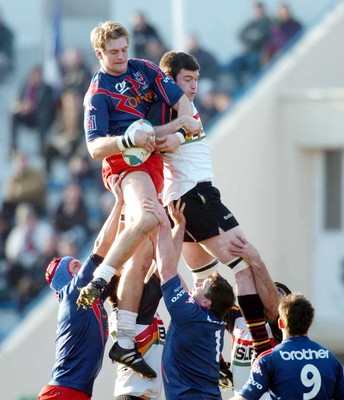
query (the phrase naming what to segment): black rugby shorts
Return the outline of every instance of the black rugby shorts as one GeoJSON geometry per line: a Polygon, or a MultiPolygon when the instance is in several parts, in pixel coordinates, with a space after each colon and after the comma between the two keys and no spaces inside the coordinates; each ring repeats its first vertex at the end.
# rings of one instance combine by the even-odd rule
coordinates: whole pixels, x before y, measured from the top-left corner
{"type": "Polygon", "coordinates": [[[220,191],[209,182],[203,182],[197,184],[194,188],[181,197],[182,203],[184,202],[185,204],[184,214],[186,219],[186,227],[184,239],[184,242],[199,242],[213,237],[219,235],[219,228],[225,231],[227,231],[239,225],[238,222],[230,211],[221,201],[221,196],[220,191]]]}

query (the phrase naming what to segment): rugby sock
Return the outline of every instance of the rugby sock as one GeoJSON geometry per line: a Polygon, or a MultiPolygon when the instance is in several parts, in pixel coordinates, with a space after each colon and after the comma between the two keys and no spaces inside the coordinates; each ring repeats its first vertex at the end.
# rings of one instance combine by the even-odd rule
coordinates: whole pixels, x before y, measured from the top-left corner
{"type": "Polygon", "coordinates": [[[266,328],[266,322],[264,314],[264,308],[260,298],[258,294],[252,294],[246,295],[238,296],[238,302],[242,313],[246,321],[246,324],[249,330],[251,335],[255,358],[260,354],[265,351],[271,348],[270,340],[266,328]]]}
{"type": "Polygon", "coordinates": [[[130,349],[135,348],[136,325],[136,321],[138,313],[133,312],[125,310],[118,310],[117,315],[117,332],[116,334],[118,343],[121,348],[130,349]]]}
{"type": "Polygon", "coordinates": [[[235,274],[249,267],[249,265],[246,261],[239,257],[235,259],[226,264],[233,272],[235,274]]]}
{"type": "Polygon", "coordinates": [[[199,280],[203,280],[208,278],[211,275],[218,270],[218,266],[219,262],[216,258],[213,261],[208,264],[207,264],[196,269],[192,269],[188,267],[192,273],[193,281],[195,283],[199,280]]]}

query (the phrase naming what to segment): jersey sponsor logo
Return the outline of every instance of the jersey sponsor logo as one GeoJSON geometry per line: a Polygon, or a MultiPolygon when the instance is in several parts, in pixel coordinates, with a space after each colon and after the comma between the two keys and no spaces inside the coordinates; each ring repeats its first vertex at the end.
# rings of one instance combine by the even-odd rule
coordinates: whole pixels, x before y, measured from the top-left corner
{"type": "Polygon", "coordinates": [[[233,359],[239,361],[251,361],[253,357],[254,351],[252,346],[237,346],[234,350],[233,359]]]}
{"type": "Polygon", "coordinates": [[[87,117],[86,123],[86,127],[87,131],[92,131],[97,129],[96,118],[96,116],[95,115],[91,115],[87,117]]]}
{"type": "Polygon", "coordinates": [[[127,90],[131,90],[130,89],[126,84],[126,81],[121,81],[123,82],[120,82],[115,85],[115,89],[120,93],[122,94],[126,92],[127,90]]]}
{"type": "Polygon", "coordinates": [[[178,288],[174,290],[175,292],[179,289],[178,293],[176,293],[176,295],[171,298],[171,302],[173,303],[177,301],[179,299],[185,294],[185,290],[182,288],[180,287],[178,288]]]}
{"type": "Polygon", "coordinates": [[[302,360],[306,360],[321,359],[329,358],[329,351],[324,349],[315,350],[309,349],[301,349],[303,350],[283,351],[279,351],[279,353],[282,359],[286,361],[302,360]]]}
{"type": "Polygon", "coordinates": [[[223,216],[224,220],[227,220],[233,217],[234,216],[230,213],[226,214],[228,215],[223,216]]]}
{"type": "Polygon", "coordinates": [[[248,381],[248,385],[250,385],[256,387],[260,390],[262,390],[262,385],[258,382],[257,382],[251,378],[248,381]]]}

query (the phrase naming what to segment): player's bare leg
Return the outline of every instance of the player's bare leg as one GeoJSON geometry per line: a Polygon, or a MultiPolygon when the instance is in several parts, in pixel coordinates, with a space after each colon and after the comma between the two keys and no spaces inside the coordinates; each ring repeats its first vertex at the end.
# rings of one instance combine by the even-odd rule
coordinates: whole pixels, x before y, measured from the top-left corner
{"type": "Polygon", "coordinates": [[[109,352],[109,356],[113,362],[118,362],[126,365],[145,377],[152,378],[156,377],[156,373],[145,361],[140,353],[136,348],[135,340],[136,332],[136,320],[144,286],[144,280],[152,262],[153,254],[153,245],[151,240],[147,238],[138,246],[134,254],[125,265],[121,277],[117,291],[117,303],[119,309],[117,313],[117,324],[116,341],[109,352]]]}
{"type": "MultiPolygon", "coordinates": [[[[211,267],[211,260],[217,259],[231,268],[234,274],[239,305],[245,318],[252,337],[256,355],[271,347],[265,325],[264,307],[261,299],[258,294],[253,271],[246,262],[239,257],[234,256],[229,253],[230,245],[231,240],[235,240],[238,236],[244,237],[239,225],[230,230],[226,231],[220,231],[219,235],[203,241],[199,243],[184,243],[183,248],[183,256],[186,262],[192,270],[199,270],[207,266],[212,268],[216,268],[216,266],[211,267]],[[254,320],[254,326],[250,323],[254,320]]],[[[193,272],[194,278],[205,278],[204,274],[209,271],[193,272]]],[[[268,295],[265,290],[262,295],[268,295]]],[[[213,272],[212,269],[209,274],[213,272]]]]}

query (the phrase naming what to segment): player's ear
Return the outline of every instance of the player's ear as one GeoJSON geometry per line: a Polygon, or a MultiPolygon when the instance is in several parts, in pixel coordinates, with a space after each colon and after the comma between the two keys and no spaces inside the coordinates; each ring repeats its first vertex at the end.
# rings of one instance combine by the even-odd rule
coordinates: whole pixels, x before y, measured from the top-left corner
{"type": "Polygon", "coordinates": [[[208,309],[210,309],[211,305],[212,305],[212,301],[210,299],[206,298],[205,297],[202,303],[202,306],[208,309]]]}
{"type": "Polygon", "coordinates": [[[279,329],[280,329],[284,328],[284,324],[281,318],[279,316],[278,321],[278,325],[279,329]]]}
{"type": "Polygon", "coordinates": [[[95,54],[98,59],[102,59],[102,54],[100,50],[95,50],[95,54]]]}

